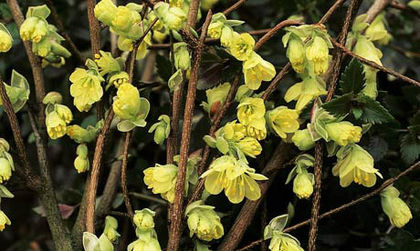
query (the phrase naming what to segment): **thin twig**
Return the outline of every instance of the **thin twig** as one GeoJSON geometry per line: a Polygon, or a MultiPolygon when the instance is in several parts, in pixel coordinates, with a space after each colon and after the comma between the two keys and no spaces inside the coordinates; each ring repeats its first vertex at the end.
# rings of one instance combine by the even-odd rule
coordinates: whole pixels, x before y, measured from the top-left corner
{"type": "Polygon", "coordinates": [[[224,15],[226,16],[232,12],[237,9],[243,4],[244,4],[246,0],[238,0],[237,2],[225,10],[223,12],[224,15]]]}
{"type": "Polygon", "coordinates": [[[333,5],[333,6],[329,8],[329,9],[324,15],[318,22],[318,24],[323,24],[327,22],[331,16],[335,11],[337,9],[342,5],[345,0],[337,0],[333,5]]]}
{"type": "Polygon", "coordinates": [[[274,36],[277,32],[285,27],[295,25],[299,25],[304,24],[300,21],[291,19],[289,20],[285,20],[279,23],[274,27],[267,32],[263,37],[261,37],[255,45],[253,50],[257,50],[270,39],[274,36]]]}
{"type": "MultiPolygon", "coordinates": [[[[199,70],[204,43],[205,38],[207,34],[207,30],[211,20],[212,15],[212,11],[209,10],[206,17],[198,45],[193,54],[193,61],[187,93],[184,115],[183,132],[181,140],[180,157],[178,168],[177,182],[175,188],[175,196],[171,218],[170,231],[167,250],[175,251],[179,250],[179,242],[181,234],[181,221],[183,213],[183,207],[186,171],[186,166],[188,159],[188,155],[191,136],[192,120],[194,114],[196,91],[198,80],[199,70]]],[[[194,2],[196,2],[197,6],[199,1],[192,1],[190,7],[190,13],[194,2]]],[[[189,17],[195,17],[191,13],[189,17]]]]}
{"type": "Polygon", "coordinates": [[[291,69],[291,64],[288,62],[282,69],[275,77],[271,82],[267,88],[263,93],[261,97],[262,99],[267,100],[270,96],[276,89],[278,84],[287,74],[291,69]]]}
{"type": "Polygon", "coordinates": [[[52,1],[53,0],[44,0],[51,11],[51,13],[52,17],[58,29],[61,34],[65,39],[65,40],[68,44],[72,53],[76,57],[79,62],[79,63],[83,65],[85,63],[85,59],[77,47],[74,42],[66,31],[63,23],[52,1]]]}
{"type": "Polygon", "coordinates": [[[89,25],[90,35],[91,44],[92,54],[93,55],[99,54],[100,48],[100,28],[98,20],[95,17],[94,13],[94,9],[96,4],[96,0],[87,0],[87,8],[89,25]]]}
{"type": "Polygon", "coordinates": [[[134,215],[134,213],[130,200],[128,193],[127,184],[127,172],[128,152],[132,131],[130,131],[125,133],[124,149],[123,153],[123,157],[121,165],[121,185],[124,201],[127,211],[127,212],[130,217],[130,219],[132,219],[134,215]]]}
{"type": "Polygon", "coordinates": [[[406,82],[417,86],[420,87],[420,83],[416,80],[410,78],[395,71],[380,65],[374,62],[364,58],[354,53],[349,50],[344,46],[340,44],[336,41],[332,39],[332,42],[336,47],[340,49],[346,54],[351,56],[352,57],[357,59],[363,63],[371,67],[379,70],[394,76],[406,82]]]}
{"type": "Polygon", "coordinates": [[[372,22],[379,14],[381,12],[390,4],[391,0],[375,0],[375,1],[369,9],[366,14],[367,14],[365,21],[365,22],[369,23],[373,23],[372,22]]]}
{"type": "MultiPolygon", "coordinates": [[[[417,162],[396,176],[389,179],[383,182],[381,186],[374,190],[362,196],[357,199],[342,205],[338,207],[328,211],[320,215],[318,219],[323,219],[327,217],[331,216],[345,210],[366,200],[374,196],[379,194],[382,190],[396,182],[397,180],[415,170],[420,167],[420,162],[417,162]]],[[[284,229],[283,232],[290,232],[300,228],[311,223],[311,219],[306,220],[284,229]]],[[[247,250],[267,240],[263,239],[255,241],[244,247],[237,250],[238,251],[242,251],[247,250]]]]}

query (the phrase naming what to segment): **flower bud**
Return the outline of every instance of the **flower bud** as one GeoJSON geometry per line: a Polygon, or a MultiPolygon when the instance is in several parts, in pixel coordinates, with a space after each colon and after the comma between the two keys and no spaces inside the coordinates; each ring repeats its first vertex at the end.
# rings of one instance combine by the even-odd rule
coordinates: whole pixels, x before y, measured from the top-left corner
{"type": "Polygon", "coordinates": [[[162,198],[163,198],[172,204],[175,196],[175,188],[176,180],[178,172],[178,167],[172,164],[162,165],[157,164],[153,167],[149,167],[143,171],[144,175],[144,181],[148,188],[148,189],[152,189],[153,194],[161,194],[162,198]]]}
{"type": "Polygon", "coordinates": [[[210,117],[213,117],[221,108],[226,100],[231,85],[227,82],[226,82],[222,84],[210,89],[206,90],[207,102],[202,102],[201,106],[202,105],[205,111],[209,113],[210,117]]]}
{"type": "Polygon", "coordinates": [[[391,185],[384,189],[381,193],[381,204],[383,209],[385,213],[388,217],[392,225],[400,228],[407,224],[412,218],[412,215],[410,209],[407,205],[403,200],[399,198],[400,193],[396,188],[391,185]]]}
{"type": "Polygon", "coordinates": [[[139,92],[136,87],[129,83],[124,83],[119,87],[117,92],[117,96],[114,101],[113,105],[113,109],[116,115],[122,119],[126,119],[129,120],[135,118],[139,112],[140,108],[140,99],[139,92]]]}
{"type": "Polygon", "coordinates": [[[273,79],[276,73],[274,66],[269,62],[262,59],[256,52],[252,52],[250,57],[245,61],[243,63],[243,72],[246,86],[252,90],[257,90],[260,86],[262,81],[269,81],[273,79]]]}
{"type": "Polygon", "coordinates": [[[230,54],[240,61],[244,61],[248,59],[251,55],[252,54],[255,43],[255,41],[251,35],[247,33],[243,33],[241,34],[237,34],[233,36],[233,39],[232,44],[229,48],[230,52],[230,54]]]}
{"type": "Polygon", "coordinates": [[[0,232],[4,230],[6,225],[11,225],[11,221],[10,220],[4,212],[0,210],[0,232]]]}
{"type": "Polygon", "coordinates": [[[209,241],[223,237],[224,231],[223,226],[220,221],[220,217],[216,213],[213,208],[215,207],[203,205],[202,201],[198,201],[189,205],[186,210],[187,220],[188,226],[190,230],[190,238],[195,234],[200,240],[209,241]]]}
{"type": "Polygon", "coordinates": [[[299,119],[299,114],[296,110],[290,109],[285,106],[280,106],[272,110],[267,113],[268,123],[273,130],[275,131],[277,135],[284,139],[286,138],[288,133],[292,133],[296,132],[299,128],[299,124],[298,117],[299,119]]]}
{"type": "Polygon", "coordinates": [[[148,132],[150,133],[154,131],[154,141],[159,145],[163,143],[165,139],[169,137],[170,131],[170,120],[169,116],[165,115],[161,115],[158,119],[160,121],[151,126],[148,132]]]}
{"type": "Polygon", "coordinates": [[[299,130],[295,132],[291,139],[292,139],[292,142],[297,146],[299,150],[304,151],[308,150],[314,147],[315,143],[312,138],[310,134],[308,129],[302,129],[304,130],[299,130]]]}
{"type": "Polygon", "coordinates": [[[117,11],[117,6],[110,0],[101,0],[101,1],[97,3],[94,9],[94,14],[97,19],[103,23],[109,26],[111,26],[113,20],[117,11]]]}
{"type": "Polygon", "coordinates": [[[3,24],[0,24],[0,52],[6,52],[10,50],[12,46],[13,42],[13,40],[9,32],[3,24]]]}
{"type": "Polygon", "coordinates": [[[58,92],[53,91],[48,93],[47,93],[44,98],[43,101],[44,104],[61,104],[62,102],[62,95],[58,92]]]}
{"type": "Polygon", "coordinates": [[[0,184],[4,182],[9,180],[12,174],[12,167],[10,164],[9,160],[3,157],[1,157],[0,160],[0,184]]]}
{"type": "Polygon", "coordinates": [[[189,52],[187,48],[187,44],[184,42],[178,42],[173,45],[174,55],[174,62],[176,69],[186,70],[190,68],[191,64],[190,56],[189,52]]]}
{"type": "Polygon", "coordinates": [[[133,219],[133,221],[137,228],[141,229],[142,230],[149,230],[154,229],[155,226],[154,221],[155,212],[147,208],[140,210],[136,210],[133,219]]]}
{"type": "Polygon", "coordinates": [[[105,223],[104,232],[103,232],[108,239],[109,241],[114,242],[120,237],[120,235],[117,231],[118,226],[118,222],[114,217],[110,216],[106,216],[105,221],[105,223]]]}
{"type": "Polygon", "coordinates": [[[305,52],[304,45],[302,41],[297,35],[295,39],[294,37],[288,41],[288,45],[286,53],[287,58],[288,57],[291,64],[294,70],[298,73],[303,73],[305,66],[305,52]]]}
{"type": "Polygon", "coordinates": [[[309,198],[313,192],[313,188],[314,182],[313,174],[309,173],[305,170],[302,170],[300,174],[299,172],[294,179],[293,186],[293,191],[297,196],[300,199],[304,198],[305,199],[309,198]]]}
{"type": "Polygon", "coordinates": [[[353,143],[357,143],[360,141],[362,133],[362,128],[357,126],[355,126],[351,123],[346,121],[342,121],[340,122],[336,122],[325,125],[325,128],[327,132],[330,139],[334,141],[339,145],[341,146],[345,146],[348,144],[353,143]]]}
{"type": "Polygon", "coordinates": [[[255,138],[251,137],[245,137],[244,139],[240,140],[237,144],[239,149],[246,155],[254,158],[261,153],[262,149],[262,148],[260,144],[255,138]]]}

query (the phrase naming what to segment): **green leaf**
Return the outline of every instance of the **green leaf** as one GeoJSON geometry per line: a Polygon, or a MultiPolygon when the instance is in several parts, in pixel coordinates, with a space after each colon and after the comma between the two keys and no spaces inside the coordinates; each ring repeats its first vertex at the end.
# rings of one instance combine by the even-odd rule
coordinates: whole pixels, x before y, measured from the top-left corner
{"type": "Polygon", "coordinates": [[[38,17],[42,19],[46,19],[50,14],[51,13],[49,8],[44,4],[45,5],[35,6],[29,7],[26,16],[26,18],[33,17],[38,17]]]}
{"type": "Polygon", "coordinates": [[[327,103],[323,104],[323,106],[322,107],[332,114],[337,117],[345,116],[346,115],[350,112],[351,108],[351,102],[353,98],[354,94],[350,93],[336,98],[327,103]]]}
{"type": "Polygon", "coordinates": [[[359,104],[359,108],[363,111],[363,113],[360,118],[361,120],[365,122],[369,122],[373,124],[380,124],[393,121],[395,119],[394,118],[385,107],[384,107],[377,101],[365,95],[361,95],[357,97],[357,101],[361,104],[359,104]]]}
{"type": "Polygon", "coordinates": [[[172,67],[171,63],[168,59],[167,57],[162,56],[158,54],[156,58],[157,74],[158,72],[159,77],[163,79],[166,83],[172,75],[172,67]]]}
{"type": "Polygon", "coordinates": [[[403,160],[407,163],[410,164],[417,160],[420,156],[420,141],[415,135],[409,134],[407,134],[402,137],[401,142],[400,149],[402,156],[403,160]]]}
{"type": "Polygon", "coordinates": [[[357,94],[358,93],[363,89],[364,85],[364,80],[363,65],[357,59],[353,59],[345,69],[341,76],[339,83],[340,85],[340,90],[344,93],[353,93],[357,94]]]}

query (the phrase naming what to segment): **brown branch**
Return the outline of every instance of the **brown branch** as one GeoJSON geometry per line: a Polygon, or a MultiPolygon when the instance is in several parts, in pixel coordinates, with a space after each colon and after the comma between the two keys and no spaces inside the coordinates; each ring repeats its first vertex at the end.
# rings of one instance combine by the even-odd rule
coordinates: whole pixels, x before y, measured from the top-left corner
{"type": "Polygon", "coordinates": [[[369,9],[366,14],[367,14],[367,16],[365,20],[365,22],[370,23],[377,17],[380,12],[381,12],[390,4],[391,0],[375,0],[375,1],[371,7],[369,9]]]}
{"type": "Polygon", "coordinates": [[[94,9],[96,4],[96,0],[87,0],[87,8],[89,25],[90,35],[92,54],[92,55],[99,54],[100,48],[100,28],[98,20],[95,17],[94,13],[94,9]]]}
{"type": "Polygon", "coordinates": [[[270,96],[276,89],[278,84],[287,74],[291,69],[291,64],[288,62],[282,69],[275,77],[271,82],[267,88],[263,93],[261,97],[262,99],[267,100],[270,96]]]}
{"type": "Polygon", "coordinates": [[[254,48],[256,51],[264,44],[275,35],[276,35],[277,32],[285,27],[295,25],[299,25],[304,24],[300,21],[296,20],[291,20],[287,19],[289,20],[285,20],[279,23],[274,27],[267,32],[263,37],[261,37],[255,45],[254,48]]]}
{"type": "Polygon", "coordinates": [[[121,187],[125,205],[127,210],[127,212],[130,217],[130,219],[132,219],[134,215],[134,213],[130,200],[128,193],[127,184],[127,169],[128,155],[128,151],[130,143],[132,131],[130,131],[125,133],[125,139],[124,144],[123,157],[121,167],[121,187]]]}
{"type": "Polygon", "coordinates": [[[323,24],[327,22],[331,16],[335,11],[336,10],[342,5],[345,0],[337,0],[333,5],[333,6],[329,8],[329,9],[324,15],[318,22],[317,24],[323,24]]]}
{"type": "Polygon", "coordinates": [[[354,53],[349,50],[344,46],[340,44],[336,41],[332,39],[332,43],[346,54],[351,56],[352,57],[357,59],[363,63],[371,67],[379,70],[394,76],[406,82],[420,87],[420,82],[417,81],[399,73],[387,68],[367,59],[364,58],[354,53]]]}
{"type": "MultiPolygon", "coordinates": [[[[198,45],[194,50],[193,55],[193,61],[187,93],[184,115],[183,129],[183,133],[181,138],[180,157],[178,168],[175,197],[171,216],[171,220],[167,250],[175,251],[179,250],[179,242],[181,234],[181,223],[183,212],[183,207],[186,171],[186,166],[188,159],[189,146],[191,135],[192,119],[194,114],[196,91],[201,60],[202,53],[204,45],[204,41],[207,34],[207,30],[211,20],[212,14],[211,10],[209,10],[206,17],[198,45]]],[[[193,6],[198,5],[198,0],[190,2],[190,13],[193,6]]],[[[194,15],[190,14],[190,18],[194,17],[194,15]]],[[[191,20],[189,23],[191,27],[191,20]]]]}
{"type": "Polygon", "coordinates": [[[308,251],[315,251],[316,249],[315,243],[317,235],[318,227],[319,211],[321,203],[321,193],[322,173],[323,157],[323,153],[322,142],[316,142],[315,149],[315,161],[314,170],[315,182],[314,189],[312,206],[311,213],[311,222],[309,234],[308,251]]]}
{"type": "Polygon", "coordinates": [[[268,163],[266,165],[261,173],[269,177],[269,181],[260,184],[261,193],[261,197],[257,200],[253,201],[247,200],[246,201],[241,210],[237,216],[235,221],[233,225],[229,231],[225,236],[217,251],[230,251],[235,249],[238,245],[246,231],[250,225],[253,218],[257,210],[259,205],[263,199],[267,192],[269,187],[273,182],[279,170],[282,169],[294,153],[292,152],[292,144],[280,143],[277,147],[268,163]]]}
{"type": "MultiPolygon", "coordinates": [[[[396,176],[389,179],[383,182],[381,186],[374,190],[352,201],[335,208],[324,213],[319,216],[319,219],[323,219],[327,217],[331,216],[345,210],[366,200],[374,196],[379,194],[382,190],[396,182],[400,178],[415,170],[420,167],[420,162],[417,162],[396,176]]],[[[311,219],[306,220],[284,229],[284,232],[290,232],[300,228],[311,223],[311,219]]],[[[267,240],[263,239],[255,241],[244,247],[237,250],[238,251],[242,251],[247,250],[267,240]]]]}
{"type": "Polygon", "coordinates": [[[85,59],[77,47],[74,42],[66,31],[63,23],[52,1],[53,0],[44,0],[51,11],[51,13],[52,17],[58,29],[61,34],[65,39],[69,46],[72,53],[76,57],[79,62],[79,63],[83,65],[85,63],[85,59]]]}
{"type": "Polygon", "coordinates": [[[237,2],[225,10],[224,9],[223,13],[225,16],[229,14],[240,7],[241,5],[245,3],[246,0],[238,0],[237,2]]]}

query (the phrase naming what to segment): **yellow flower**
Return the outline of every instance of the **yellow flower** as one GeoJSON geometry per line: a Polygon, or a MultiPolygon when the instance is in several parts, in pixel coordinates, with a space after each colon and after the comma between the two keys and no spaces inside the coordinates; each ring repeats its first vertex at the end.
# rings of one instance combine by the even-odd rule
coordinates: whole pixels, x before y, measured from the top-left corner
{"type": "Polygon", "coordinates": [[[265,109],[264,100],[260,98],[253,98],[249,97],[242,99],[242,100],[238,106],[237,116],[241,124],[247,125],[254,121],[259,119],[264,118],[265,113],[265,109]]]}
{"type": "Polygon", "coordinates": [[[372,156],[365,150],[361,147],[355,144],[341,148],[337,153],[337,162],[332,171],[334,176],[339,176],[340,180],[340,184],[342,187],[346,187],[350,185],[353,181],[366,187],[372,187],[376,182],[376,175],[382,177],[378,170],[374,168],[374,161],[372,156]]]}
{"type": "Polygon", "coordinates": [[[116,231],[118,227],[118,222],[114,217],[110,216],[106,216],[105,221],[104,234],[108,239],[109,241],[114,242],[120,237],[120,234],[116,231]]]}
{"type": "Polygon", "coordinates": [[[301,110],[313,99],[319,96],[324,95],[327,93],[324,81],[318,78],[314,78],[308,77],[310,78],[306,78],[301,82],[297,83],[289,88],[286,93],[284,98],[286,102],[290,103],[293,99],[297,101],[295,109],[297,110],[301,110]]]}
{"type": "Polygon", "coordinates": [[[224,22],[220,21],[221,20],[213,21],[213,19],[209,26],[208,30],[208,34],[210,38],[216,39],[220,39],[220,38],[222,34],[222,30],[224,26],[224,22]]]}
{"type": "Polygon", "coordinates": [[[306,48],[306,57],[309,62],[313,64],[315,74],[319,75],[323,74],[328,70],[329,56],[329,50],[327,42],[321,37],[319,36],[315,36],[310,43],[306,48]]]}
{"type": "Polygon", "coordinates": [[[368,27],[365,32],[366,37],[371,41],[377,41],[379,44],[384,45],[388,44],[390,40],[392,37],[388,32],[385,26],[386,24],[385,15],[386,14],[382,13],[378,15],[368,27]]]}
{"type": "Polygon", "coordinates": [[[122,121],[118,125],[118,129],[121,131],[128,131],[134,128],[135,126],[144,127],[146,124],[145,118],[147,117],[150,107],[148,100],[144,98],[140,98],[139,92],[136,87],[135,87],[129,83],[124,83],[118,88],[117,95],[114,99],[113,105],[113,109],[115,113],[122,121]]]}
{"type": "Polygon", "coordinates": [[[271,240],[269,245],[269,249],[272,251],[304,251],[304,250],[300,245],[299,241],[294,237],[288,234],[284,233],[279,233],[281,234],[274,234],[273,238],[271,240]]]}
{"type": "Polygon", "coordinates": [[[142,238],[140,238],[133,242],[128,245],[127,250],[128,251],[161,251],[161,248],[159,243],[155,236],[151,235],[153,236],[149,236],[142,238]]]}
{"type": "Polygon", "coordinates": [[[273,79],[276,73],[274,66],[269,62],[262,59],[256,52],[252,52],[250,57],[245,61],[243,63],[243,71],[246,85],[249,89],[253,90],[257,90],[260,86],[262,81],[269,81],[273,79]]]}
{"type": "Polygon", "coordinates": [[[244,139],[240,140],[237,144],[238,148],[246,155],[254,158],[261,153],[262,149],[262,148],[259,142],[255,138],[251,137],[245,137],[244,139]]]}
{"type": "Polygon", "coordinates": [[[0,210],[0,231],[3,231],[4,230],[6,225],[11,225],[11,221],[10,220],[4,212],[0,210]]]}
{"type": "Polygon", "coordinates": [[[100,100],[103,94],[103,90],[101,84],[103,79],[100,75],[96,75],[92,70],[87,70],[80,68],[76,68],[76,70],[71,74],[69,79],[72,83],[70,87],[70,93],[73,98],[74,96],[74,104],[79,111],[84,112],[89,111],[92,105],[96,102],[100,100]]]}
{"type": "Polygon", "coordinates": [[[306,199],[310,197],[313,192],[314,178],[313,174],[309,173],[305,170],[303,170],[299,173],[298,173],[294,179],[293,186],[293,191],[299,199],[303,199],[302,198],[306,199]]]}
{"type": "Polygon", "coordinates": [[[211,164],[209,168],[201,177],[205,179],[205,188],[208,193],[216,195],[223,191],[229,200],[231,202],[235,204],[240,203],[245,197],[250,200],[257,200],[261,195],[260,187],[255,180],[267,180],[267,177],[260,174],[256,174],[254,169],[250,168],[244,161],[235,159],[234,157],[225,155],[214,160],[211,164]]]}
{"type": "Polygon", "coordinates": [[[135,41],[124,36],[120,35],[118,38],[117,45],[120,50],[125,51],[132,51],[134,48],[134,43],[135,41]]]}
{"type": "Polygon", "coordinates": [[[222,84],[210,89],[206,90],[207,102],[202,102],[201,106],[202,105],[205,111],[209,113],[210,117],[214,117],[212,116],[218,113],[218,112],[222,107],[226,99],[231,86],[230,83],[226,82],[222,84]]]}
{"type": "Polygon", "coordinates": [[[247,127],[247,135],[251,137],[255,138],[258,140],[262,140],[266,138],[267,134],[266,125],[266,121],[264,117],[251,121],[246,127],[247,127]]]}
{"type": "Polygon", "coordinates": [[[92,126],[88,126],[87,128],[84,128],[78,125],[71,125],[67,127],[67,135],[73,140],[78,143],[88,143],[92,141],[96,136],[99,130],[100,129],[92,126]]]}
{"type": "Polygon", "coordinates": [[[392,225],[401,228],[405,225],[412,219],[412,215],[410,209],[407,205],[403,200],[399,198],[400,193],[396,188],[391,185],[384,189],[381,193],[381,203],[383,210],[388,217],[392,225]]]}
{"type": "Polygon", "coordinates": [[[13,40],[10,34],[4,25],[0,23],[0,52],[6,52],[10,50],[12,46],[13,42],[13,40]]]}
{"type": "Polygon", "coordinates": [[[8,159],[3,157],[1,157],[0,160],[0,184],[4,182],[9,180],[12,174],[12,167],[8,159]]]}
{"type": "Polygon", "coordinates": [[[99,54],[95,54],[95,63],[98,65],[99,69],[99,73],[103,76],[109,73],[115,72],[119,72],[122,70],[120,65],[118,61],[117,60],[113,58],[112,54],[109,52],[105,52],[101,50],[99,54]]]}
{"type": "Polygon", "coordinates": [[[292,139],[292,142],[297,146],[299,150],[304,151],[308,150],[314,147],[315,143],[310,134],[308,129],[302,129],[304,130],[299,130],[295,132],[291,139],[292,139]]]}
{"type": "Polygon", "coordinates": [[[111,26],[113,20],[117,11],[117,6],[110,0],[101,0],[101,1],[97,3],[94,9],[94,14],[97,19],[103,23],[109,26],[111,26]]]}
{"type": "Polygon", "coordinates": [[[298,73],[303,73],[303,72],[305,68],[305,52],[304,45],[302,41],[299,37],[295,36],[293,36],[288,42],[287,50],[286,52],[286,56],[288,57],[291,64],[294,70],[298,73]]]}
{"type": "Polygon", "coordinates": [[[175,188],[178,170],[178,167],[172,164],[162,165],[156,164],[156,166],[147,168],[143,171],[144,175],[144,181],[148,188],[148,189],[152,189],[153,194],[161,194],[162,198],[163,198],[172,204],[175,196],[175,188]]]}
{"type": "Polygon", "coordinates": [[[233,122],[228,122],[223,128],[223,133],[224,131],[223,137],[228,140],[238,141],[242,139],[246,136],[246,127],[242,124],[235,122],[237,121],[231,121],[233,122]]]}
{"type": "Polygon", "coordinates": [[[73,118],[71,111],[67,106],[59,104],[54,104],[56,105],[50,105],[46,107],[46,124],[48,135],[49,135],[51,139],[56,139],[61,137],[65,135],[67,131],[67,126],[71,121],[73,118]]]}
{"type": "Polygon", "coordinates": [[[248,59],[251,55],[252,54],[255,43],[255,41],[251,35],[247,33],[244,33],[240,34],[236,34],[233,36],[233,40],[231,45],[229,48],[231,55],[233,56],[237,59],[241,61],[244,61],[248,59]]]}
{"type": "Polygon", "coordinates": [[[155,212],[147,208],[145,208],[141,210],[136,210],[133,219],[133,221],[137,228],[143,230],[149,230],[154,229],[155,225],[154,220],[155,212]]]}
{"type": "Polygon", "coordinates": [[[286,138],[288,133],[292,133],[296,132],[299,128],[299,120],[298,122],[299,115],[298,111],[291,109],[290,109],[285,106],[279,106],[273,110],[269,111],[267,115],[268,119],[268,122],[271,128],[275,131],[277,135],[284,139],[286,138]]]}
{"type": "Polygon", "coordinates": [[[123,34],[129,37],[134,39],[139,37],[142,34],[129,34],[132,32],[131,29],[135,29],[136,31],[140,31],[140,24],[141,18],[139,13],[125,6],[118,6],[117,10],[114,14],[114,17],[111,24],[111,28],[119,34],[123,34]],[[136,28],[133,27],[138,27],[136,28]]]}
{"type": "Polygon", "coordinates": [[[341,146],[345,146],[348,144],[353,143],[357,143],[360,141],[362,134],[362,128],[358,126],[355,126],[351,123],[347,121],[343,121],[339,122],[335,122],[324,125],[330,139],[334,141],[339,145],[341,146]]]}
{"type": "Polygon", "coordinates": [[[129,76],[127,72],[123,71],[117,73],[115,73],[110,76],[108,82],[110,83],[108,84],[112,84],[116,87],[114,88],[118,88],[124,83],[128,83],[129,79],[129,76]]]}
{"type": "Polygon", "coordinates": [[[75,160],[74,161],[74,166],[78,173],[82,173],[88,170],[89,170],[90,166],[88,155],[88,149],[86,145],[87,144],[80,144],[77,148],[76,152],[77,156],[75,160]]]}
{"type": "Polygon", "coordinates": [[[195,234],[200,240],[209,241],[216,239],[220,239],[224,233],[224,229],[219,217],[214,210],[214,207],[212,206],[203,205],[202,201],[196,201],[188,206],[186,209],[187,222],[190,232],[190,238],[195,234]]]}
{"type": "Polygon", "coordinates": [[[33,16],[26,19],[25,20],[22,24],[20,28],[20,35],[23,41],[29,40],[35,43],[39,43],[48,33],[48,23],[44,20],[40,18],[33,16]]]}
{"type": "Polygon", "coordinates": [[[224,26],[222,29],[221,33],[220,40],[221,45],[227,48],[230,48],[232,44],[232,42],[237,35],[240,35],[233,31],[233,29],[229,26],[224,26]]]}

